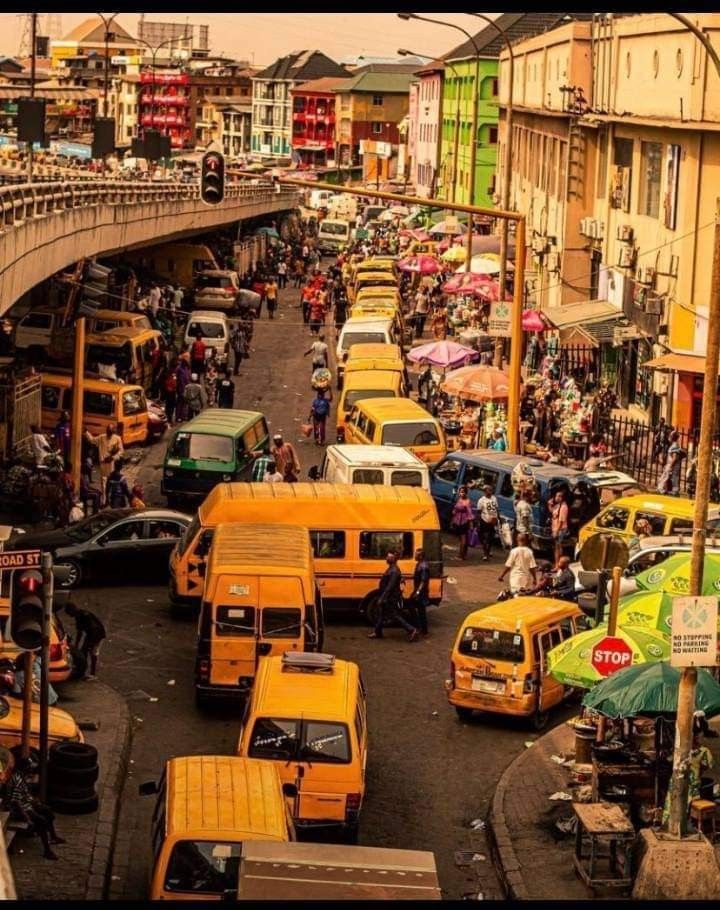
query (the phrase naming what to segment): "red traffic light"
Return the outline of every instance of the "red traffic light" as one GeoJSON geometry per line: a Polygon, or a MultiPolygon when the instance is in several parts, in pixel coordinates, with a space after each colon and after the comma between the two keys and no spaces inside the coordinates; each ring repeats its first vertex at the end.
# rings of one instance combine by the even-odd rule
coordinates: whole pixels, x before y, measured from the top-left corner
{"type": "Polygon", "coordinates": [[[11,640],[23,650],[38,650],[42,643],[43,604],[42,598],[43,588],[42,574],[38,571],[32,569],[23,571],[17,570],[13,573],[11,590],[9,631],[11,640]]]}
{"type": "Polygon", "coordinates": [[[224,198],[225,164],[223,155],[217,152],[211,151],[204,154],[202,161],[200,187],[200,195],[203,202],[210,205],[215,205],[221,202],[224,198]]]}
{"type": "Polygon", "coordinates": [[[28,594],[36,594],[41,591],[43,584],[42,573],[36,570],[27,570],[17,574],[17,577],[13,579],[14,583],[17,588],[19,593],[28,594]]]}

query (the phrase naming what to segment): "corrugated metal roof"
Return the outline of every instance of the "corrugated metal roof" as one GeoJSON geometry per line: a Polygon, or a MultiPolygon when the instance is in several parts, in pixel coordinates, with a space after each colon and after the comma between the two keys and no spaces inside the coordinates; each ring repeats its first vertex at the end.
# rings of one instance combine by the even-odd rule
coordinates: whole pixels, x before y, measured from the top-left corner
{"type": "Polygon", "coordinates": [[[306,50],[295,52],[277,59],[273,64],[256,74],[254,78],[266,80],[285,80],[306,81],[327,76],[343,77],[348,75],[348,71],[319,50],[306,50]]]}
{"type": "MultiPolygon", "coordinates": [[[[592,19],[593,13],[579,13],[547,12],[525,13],[504,13],[494,20],[497,27],[503,31],[511,43],[546,32],[562,24],[564,19],[585,21],[592,19]]],[[[506,43],[494,27],[488,25],[473,36],[481,57],[498,58],[506,43]]],[[[459,60],[475,57],[476,52],[471,41],[465,41],[443,57],[447,60],[459,60]]]]}
{"type": "Polygon", "coordinates": [[[334,91],[341,90],[351,79],[344,77],[323,77],[321,78],[298,84],[291,89],[295,93],[331,93],[334,91]]]}
{"type": "Polygon", "coordinates": [[[396,72],[388,73],[365,72],[350,80],[348,84],[340,90],[344,92],[368,92],[397,93],[402,94],[407,93],[411,82],[415,81],[412,72],[401,73],[396,72]]]}

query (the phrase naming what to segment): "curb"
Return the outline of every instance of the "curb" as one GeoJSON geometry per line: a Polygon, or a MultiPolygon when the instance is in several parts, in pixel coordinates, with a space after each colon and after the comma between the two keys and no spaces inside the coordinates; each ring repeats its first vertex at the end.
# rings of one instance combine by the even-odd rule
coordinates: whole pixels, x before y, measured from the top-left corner
{"type": "Polygon", "coordinates": [[[522,752],[508,765],[499,780],[492,801],[488,821],[494,863],[507,898],[513,900],[530,900],[530,895],[520,871],[521,867],[511,841],[504,811],[505,795],[517,764],[526,753],[522,752]]]}
{"type": "Polygon", "coordinates": [[[97,681],[95,687],[104,686],[118,703],[119,721],[103,787],[101,792],[95,839],[86,888],[85,900],[107,900],[118,826],[120,803],[126,777],[132,739],[130,713],[126,700],[112,687],[97,681]]]}

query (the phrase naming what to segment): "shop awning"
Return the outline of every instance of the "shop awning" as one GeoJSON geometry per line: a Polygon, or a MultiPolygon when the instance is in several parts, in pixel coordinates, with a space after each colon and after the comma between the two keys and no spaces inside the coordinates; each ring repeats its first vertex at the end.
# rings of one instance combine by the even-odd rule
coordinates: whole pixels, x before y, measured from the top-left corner
{"type": "Polygon", "coordinates": [[[603,322],[623,315],[621,310],[607,300],[590,300],[553,307],[544,307],[543,312],[558,329],[568,328],[572,326],[583,326],[598,322],[603,322]]]}
{"type": "Polygon", "coordinates": [[[661,371],[676,372],[683,372],[701,374],[705,372],[706,362],[704,357],[696,355],[683,354],[670,352],[659,357],[646,361],[641,366],[654,369],[661,371]]]}

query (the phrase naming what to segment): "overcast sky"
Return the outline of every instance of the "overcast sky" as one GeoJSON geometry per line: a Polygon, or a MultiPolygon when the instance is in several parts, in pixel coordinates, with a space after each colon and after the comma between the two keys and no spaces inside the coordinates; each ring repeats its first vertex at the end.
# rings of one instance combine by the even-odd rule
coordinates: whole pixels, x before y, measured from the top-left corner
{"type": "MultiPolygon", "coordinates": [[[[277,58],[294,50],[319,48],[336,60],[350,55],[395,56],[398,47],[404,47],[423,55],[440,56],[465,40],[457,30],[416,21],[404,22],[393,13],[189,13],[146,13],[146,20],[188,22],[210,25],[210,41],[213,51],[224,53],[237,59],[247,59],[256,64],[269,64],[277,58]]],[[[0,53],[12,56],[18,53],[22,28],[19,15],[0,12],[0,53]]],[[[482,23],[465,14],[423,13],[428,16],[445,19],[475,33],[482,28],[482,23]]],[[[64,34],[89,17],[89,13],[63,13],[62,29],[64,34]]],[[[123,13],[116,20],[132,34],[136,35],[139,14],[123,13]]]]}

